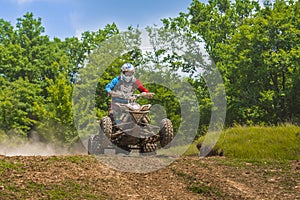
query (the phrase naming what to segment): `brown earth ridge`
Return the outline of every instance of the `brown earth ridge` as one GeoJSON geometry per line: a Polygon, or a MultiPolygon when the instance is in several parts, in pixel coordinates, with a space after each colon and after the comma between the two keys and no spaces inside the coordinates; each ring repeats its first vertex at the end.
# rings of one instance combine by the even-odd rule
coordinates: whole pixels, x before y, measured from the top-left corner
{"type": "MultiPolygon", "coordinates": [[[[289,199],[293,200],[300,199],[300,161],[288,161],[284,163],[253,162],[230,159],[225,157],[213,157],[201,158],[197,156],[183,156],[166,166],[148,173],[138,173],[119,170],[104,163],[99,158],[88,155],[67,155],[63,156],[0,156],[0,187],[0,199],[98,199],[185,199],[189,200],[198,199],[289,199]]],[[[149,156],[139,157],[129,156],[124,158],[120,166],[130,166],[134,167],[140,163],[156,162],[157,156],[149,156]]],[[[101,157],[112,161],[120,158],[120,156],[105,156],[101,157]]]]}

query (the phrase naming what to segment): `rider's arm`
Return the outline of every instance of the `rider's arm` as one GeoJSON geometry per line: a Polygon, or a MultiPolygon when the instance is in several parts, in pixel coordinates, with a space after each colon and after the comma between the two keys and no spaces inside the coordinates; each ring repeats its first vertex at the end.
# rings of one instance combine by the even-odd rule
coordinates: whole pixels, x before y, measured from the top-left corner
{"type": "Polygon", "coordinates": [[[111,92],[118,83],[119,81],[119,77],[115,77],[111,82],[106,85],[105,89],[107,93],[111,92]]]}
{"type": "Polygon", "coordinates": [[[136,78],[136,83],[137,89],[141,92],[149,93],[148,89],[144,87],[142,83],[137,79],[136,78]]]}

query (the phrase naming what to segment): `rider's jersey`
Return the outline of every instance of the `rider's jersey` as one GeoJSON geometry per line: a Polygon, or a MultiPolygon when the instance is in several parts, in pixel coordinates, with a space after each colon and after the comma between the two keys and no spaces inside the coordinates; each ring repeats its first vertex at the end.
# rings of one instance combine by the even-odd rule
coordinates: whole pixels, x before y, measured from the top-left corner
{"type": "Polygon", "coordinates": [[[113,90],[116,92],[119,92],[124,98],[122,99],[128,99],[133,93],[136,89],[140,91],[140,92],[144,92],[148,93],[149,92],[138,79],[133,78],[132,81],[128,82],[122,80],[120,76],[116,77],[111,81],[111,82],[107,84],[105,89],[107,93],[113,90]]]}

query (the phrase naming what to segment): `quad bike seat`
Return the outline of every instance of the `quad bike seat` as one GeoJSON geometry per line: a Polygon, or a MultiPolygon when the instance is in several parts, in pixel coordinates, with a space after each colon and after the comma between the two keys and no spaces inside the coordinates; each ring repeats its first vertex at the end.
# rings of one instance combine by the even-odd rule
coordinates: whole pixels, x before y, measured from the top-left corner
{"type": "Polygon", "coordinates": [[[147,105],[143,105],[138,108],[133,106],[128,106],[129,110],[129,111],[138,112],[142,112],[149,111],[151,106],[151,104],[145,104],[147,105]]]}

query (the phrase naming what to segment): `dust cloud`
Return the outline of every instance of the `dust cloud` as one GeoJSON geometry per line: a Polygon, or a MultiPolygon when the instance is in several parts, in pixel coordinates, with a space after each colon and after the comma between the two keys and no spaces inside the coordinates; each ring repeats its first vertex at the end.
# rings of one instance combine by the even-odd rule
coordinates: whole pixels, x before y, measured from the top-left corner
{"type": "Polygon", "coordinates": [[[74,143],[74,144],[70,146],[64,145],[60,145],[53,143],[42,142],[35,137],[33,137],[26,141],[21,141],[17,138],[11,138],[7,140],[4,141],[0,141],[0,155],[9,156],[49,156],[60,155],[85,154],[88,152],[87,151],[84,146],[80,142],[74,143]]]}
{"type": "Polygon", "coordinates": [[[52,144],[48,144],[37,142],[33,143],[31,142],[27,142],[29,143],[20,144],[16,146],[14,145],[6,144],[8,145],[2,144],[0,144],[0,155],[11,156],[45,156],[58,155],[62,155],[71,154],[69,153],[67,148],[59,147],[52,144]]]}

